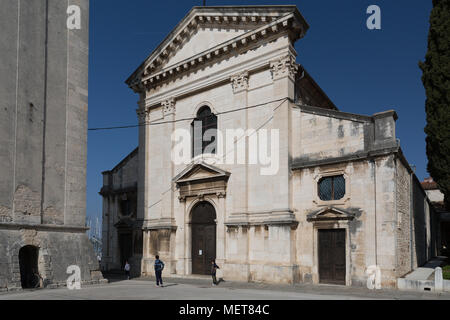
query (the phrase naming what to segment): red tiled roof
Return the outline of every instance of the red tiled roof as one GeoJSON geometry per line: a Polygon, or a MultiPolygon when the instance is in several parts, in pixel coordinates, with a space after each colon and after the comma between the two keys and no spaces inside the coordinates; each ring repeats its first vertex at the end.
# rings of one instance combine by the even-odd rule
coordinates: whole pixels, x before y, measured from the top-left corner
{"type": "Polygon", "coordinates": [[[431,190],[438,189],[436,182],[430,177],[428,178],[426,178],[421,184],[424,190],[431,190]]]}

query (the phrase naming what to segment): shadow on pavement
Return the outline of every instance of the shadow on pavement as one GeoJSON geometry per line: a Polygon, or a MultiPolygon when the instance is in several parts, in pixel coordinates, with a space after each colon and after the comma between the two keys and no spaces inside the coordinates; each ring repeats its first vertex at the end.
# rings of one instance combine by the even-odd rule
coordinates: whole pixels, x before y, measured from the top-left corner
{"type": "Polygon", "coordinates": [[[164,286],[162,287],[167,287],[176,286],[179,284],[173,283],[169,284],[162,285],[164,286]]]}

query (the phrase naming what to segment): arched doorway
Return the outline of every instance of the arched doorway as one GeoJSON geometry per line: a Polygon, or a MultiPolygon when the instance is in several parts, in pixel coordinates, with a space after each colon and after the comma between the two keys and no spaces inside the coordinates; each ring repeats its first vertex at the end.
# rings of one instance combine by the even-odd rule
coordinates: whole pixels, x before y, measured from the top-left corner
{"type": "Polygon", "coordinates": [[[21,280],[21,284],[23,289],[35,288],[39,286],[38,265],[38,260],[39,248],[34,246],[29,245],[22,247],[19,251],[19,260],[21,280]]]}
{"type": "Polygon", "coordinates": [[[216,259],[216,213],[214,207],[208,202],[203,201],[197,204],[192,210],[191,218],[192,236],[192,274],[202,274],[209,275],[211,267],[210,264],[211,259],[216,259]]]}

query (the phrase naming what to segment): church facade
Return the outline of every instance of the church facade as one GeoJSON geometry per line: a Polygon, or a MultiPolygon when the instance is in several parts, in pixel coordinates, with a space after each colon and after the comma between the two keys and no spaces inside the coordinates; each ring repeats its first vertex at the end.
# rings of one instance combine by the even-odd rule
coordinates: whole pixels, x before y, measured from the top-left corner
{"type": "MultiPolygon", "coordinates": [[[[166,275],[208,274],[211,258],[221,267],[224,279],[284,283],[330,283],[346,285],[364,285],[375,274],[382,287],[395,287],[397,278],[403,276],[435,255],[437,249],[433,240],[433,212],[428,199],[403,154],[396,136],[397,114],[391,110],[368,116],[341,112],[330,100],[302,65],[297,63],[294,44],[305,36],[309,26],[295,6],[253,6],[249,7],[194,7],[169,35],[127,80],[127,84],[138,94],[139,151],[135,153],[136,211],[132,223],[127,226],[143,246],[129,255],[139,275],[151,275],[156,253],[166,264],[166,275]]],[[[120,211],[118,201],[104,195],[104,232],[117,233],[123,217],[113,214],[120,211]]],[[[119,258],[114,261],[113,254],[120,255],[120,245],[107,237],[102,262],[111,261],[111,267],[121,268],[119,258]]],[[[105,177],[118,172],[106,172],[105,177]]]]}

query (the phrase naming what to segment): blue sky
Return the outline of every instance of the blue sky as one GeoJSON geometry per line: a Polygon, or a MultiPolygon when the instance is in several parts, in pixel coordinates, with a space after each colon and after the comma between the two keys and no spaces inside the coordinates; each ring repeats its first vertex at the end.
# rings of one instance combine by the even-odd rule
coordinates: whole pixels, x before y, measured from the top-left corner
{"type": "MultiPolygon", "coordinates": [[[[341,111],[369,115],[391,109],[396,110],[399,116],[397,123],[397,136],[408,162],[417,168],[416,174],[421,180],[427,176],[424,127],[425,123],[425,93],[421,80],[421,73],[417,63],[424,58],[427,49],[428,21],[432,5],[430,0],[373,0],[369,1],[359,0],[247,1],[223,1],[207,0],[207,5],[265,5],[296,4],[310,26],[305,38],[298,41],[295,46],[298,53],[297,62],[303,65],[341,111]],[[367,7],[374,4],[381,8],[381,30],[370,30],[366,29],[367,7]]],[[[194,5],[202,5],[202,0],[191,1],[169,0],[162,1],[136,0],[92,0],[90,6],[89,124],[89,128],[137,124],[136,110],[138,97],[124,82],[127,78],[166,36],[194,5]]],[[[98,193],[102,185],[102,171],[111,169],[138,145],[138,128],[89,132],[88,140],[87,195],[87,216],[101,216],[102,200],[98,193]]]]}

